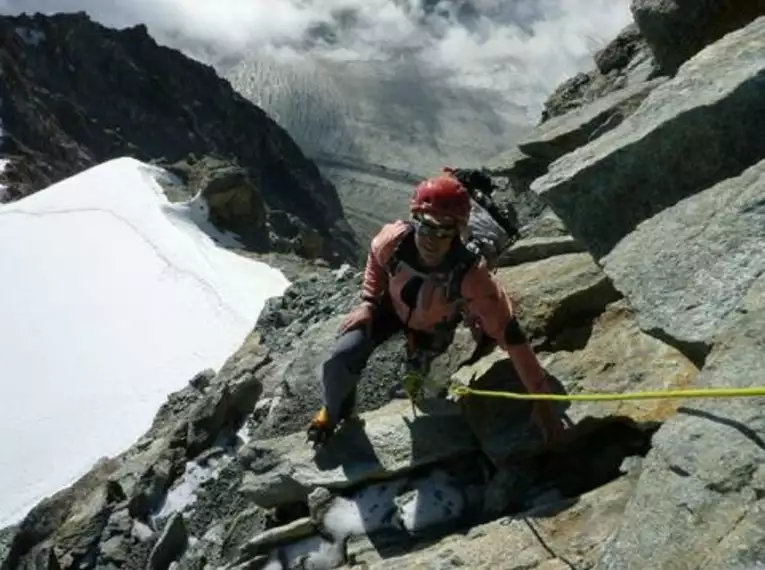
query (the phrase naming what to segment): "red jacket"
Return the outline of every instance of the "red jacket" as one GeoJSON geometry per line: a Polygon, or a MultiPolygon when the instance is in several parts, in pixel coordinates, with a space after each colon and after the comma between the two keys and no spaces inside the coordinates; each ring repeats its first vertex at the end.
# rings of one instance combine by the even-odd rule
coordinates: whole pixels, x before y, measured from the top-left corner
{"type": "Polygon", "coordinates": [[[547,392],[546,378],[532,353],[526,345],[521,349],[506,342],[505,333],[509,321],[514,318],[514,304],[482,259],[469,269],[461,283],[462,304],[457,301],[447,302],[445,283],[438,276],[419,272],[407,264],[401,264],[395,274],[389,274],[387,263],[409,230],[409,225],[402,220],[385,225],[372,241],[366,264],[362,294],[363,298],[379,301],[388,294],[399,319],[412,329],[428,332],[441,322],[454,319],[465,308],[471,318],[477,319],[483,331],[497,341],[498,345],[510,353],[524,383],[531,392],[547,392]],[[412,311],[402,298],[401,293],[407,282],[418,275],[425,280],[419,291],[416,306],[412,311]],[[519,355],[524,362],[518,362],[519,355]]]}

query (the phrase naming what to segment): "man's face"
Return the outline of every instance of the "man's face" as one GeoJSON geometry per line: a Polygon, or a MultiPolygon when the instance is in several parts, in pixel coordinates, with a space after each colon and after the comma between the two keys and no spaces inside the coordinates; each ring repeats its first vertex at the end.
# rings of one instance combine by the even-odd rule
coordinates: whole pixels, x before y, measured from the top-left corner
{"type": "Polygon", "coordinates": [[[420,257],[424,264],[430,266],[436,266],[442,262],[450,250],[453,241],[459,233],[459,228],[451,217],[441,217],[429,215],[423,215],[415,218],[415,243],[420,257]]]}

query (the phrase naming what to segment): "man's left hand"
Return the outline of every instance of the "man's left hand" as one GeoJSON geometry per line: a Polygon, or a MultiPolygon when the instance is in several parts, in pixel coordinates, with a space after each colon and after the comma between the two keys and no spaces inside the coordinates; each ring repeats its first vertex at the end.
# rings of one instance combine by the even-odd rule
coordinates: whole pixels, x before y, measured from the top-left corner
{"type": "Polygon", "coordinates": [[[547,401],[537,401],[533,403],[532,420],[539,428],[542,431],[545,443],[554,443],[562,439],[566,428],[561,419],[555,411],[551,402],[547,401]]]}

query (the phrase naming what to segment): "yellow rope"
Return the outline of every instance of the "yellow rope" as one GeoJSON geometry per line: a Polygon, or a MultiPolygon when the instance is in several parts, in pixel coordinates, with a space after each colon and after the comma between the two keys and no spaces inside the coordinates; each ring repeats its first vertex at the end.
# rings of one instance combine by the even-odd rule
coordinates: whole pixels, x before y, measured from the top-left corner
{"type": "Polygon", "coordinates": [[[617,401],[655,399],[696,398],[765,397],[765,387],[727,388],[707,388],[680,390],[652,391],[646,391],[627,393],[593,393],[571,394],[534,394],[498,391],[480,390],[458,385],[450,388],[451,393],[457,396],[473,395],[477,396],[523,400],[576,401],[617,401]]]}

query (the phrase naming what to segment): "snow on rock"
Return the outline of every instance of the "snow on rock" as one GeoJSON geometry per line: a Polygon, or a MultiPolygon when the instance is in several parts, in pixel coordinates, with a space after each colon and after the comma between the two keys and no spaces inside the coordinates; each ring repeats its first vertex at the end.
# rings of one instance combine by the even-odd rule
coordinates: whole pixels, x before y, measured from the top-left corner
{"type": "Polygon", "coordinates": [[[445,471],[437,469],[427,475],[411,480],[404,478],[383,482],[365,487],[355,493],[350,498],[336,497],[324,516],[322,524],[328,534],[341,541],[350,536],[359,536],[393,528],[403,529],[411,533],[415,533],[431,526],[459,518],[465,508],[464,499],[456,485],[445,471]]]}
{"type": "Polygon", "coordinates": [[[209,465],[201,465],[195,461],[187,462],[183,476],[173,486],[167,494],[159,511],[154,517],[155,521],[163,521],[169,519],[171,515],[182,512],[193,505],[196,500],[198,491],[203,484],[212,479],[216,479],[228,462],[228,458],[209,461],[209,465]]]}
{"type": "MultiPolygon", "coordinates": [[[[4,183],[0,183],[0,203],[5,201],[7,193],[7,187],[4,183]]],[[[0,157],[0,176],[4,172],[10,162],[9,159],[0,157]]],[[[5,135],[3,128],[3,124],[0,118],[0,143],[5,135]]],[[[0,107],[2,104],[2,99],[0,99],[0,107]]],[[[0,75],[2,74],[0,70],[0,75]]]]}
{"type": "Polygon", "coordinates": [[[17,27],[15,30],[17,34],[21,37],[24,42],[29,45],[36,46],[46,39],[45,33],[39,30],[22,27],[17,27]]]}
{"type": "MultiPolygon", "coordinates": [[[[0,202],[5,201],[7,192],[7,185],[0,183],[0,202]]],[[[10,161],[7,159],[0,158],[0,175],[4,172],[10,161]]],[[[2,138],[2,125],[0,122],[0,138],[2,138]]]]}
{"type": "Polygon", "coordinates": [[[404,478],[371,485],[363,488],[349,498],[341,497],[336,498],[326,513],[322,522],[328,533],[337,540],[342,540],[349,536],[373,533],[389,527],[397,514],[397,506],[394,500],[408,482],[404,478]]]}
{"type": "Polygon", "coordinates": [[[430,527],[459,519],[466,507],[465,498],[449,474],[439,468],[426,475],[413,479],[405,477],[369,485],[360,489],[347,497],[336,496],[321,517],[322,532],[272,550],[263,570],[282,570],[299,567],[317,570],[329,570],[344,562],[343,553],[347,539],[376,533],[387,530],[402,530],[413,535],[430,527]],[[281,561],[287,561],[286,567],[281,561]]]}
{"type": "Polygon", "coordinates": [[[313,570],[331,570],[341,565],[344,559],[342,543],[332,542],[318,535],[316,535],[298,542],[287,545],[280,554],[273,552],[262,570],[286,570],[294,568],[309,568],[313,570]]]}
{"type": "Polygon", "coordinates": [[[100,164],[17,202],[0,206],[0,277],[2,284],[0,299],[0,448],[0,527],[18,521],[36,502],[70,484],[102,457],[118,454],[134,442],[148,427],[168,393],[181,389],[200,369],[220,367],[252,329],[267,298],[281,294],[290,283],[279,271],[254,260],[246,259],[216,245],[209,227],[199,228],[199,197],[187,204],[169,204],[157,180],[167,172],[127,157],[100,164]]]}

